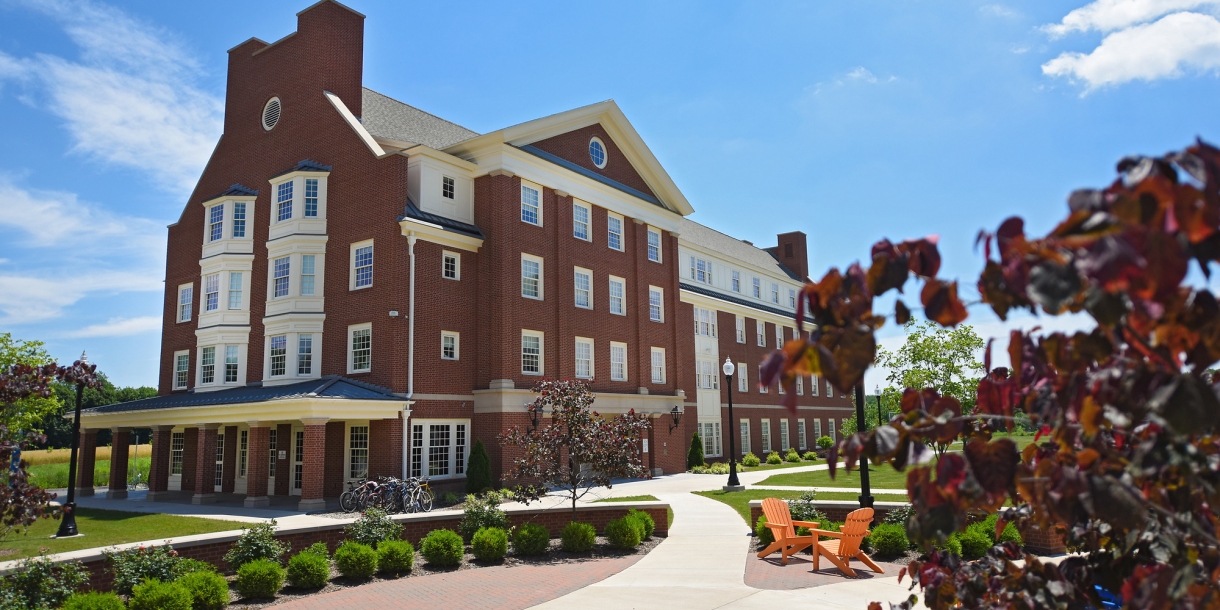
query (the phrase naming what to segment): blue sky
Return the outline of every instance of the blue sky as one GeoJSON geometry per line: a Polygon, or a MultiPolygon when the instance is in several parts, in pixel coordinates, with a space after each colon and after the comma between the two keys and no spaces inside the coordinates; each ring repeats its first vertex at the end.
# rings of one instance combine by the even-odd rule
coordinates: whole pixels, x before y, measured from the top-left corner
{"type": "MultiPolygon", "coordinates": [[[[348,4],[366,15],[365,85],[481,132],[609,98],[615,99],[697,210],[693,219],[765,246],[780,232],[800,229],[809,235],[813,276],[865,256],[874,240],[940,234],[945,274],[972,286],[982,263],[973,246],[974,235],[1013,214],[1025,216],[1030,233],[1044,233],[1061,217],[1069,190],[1111,182],[1115,160],[1126,154],[1160,154],[1199,137],[1219,141],[1220,0],[1113,0],[1018,3],[915,1],[817,2],[409,3],[354,0],[348,4]]],[[[175,221],[220,131],[227,49],[252,36],[271,42],[293,31],[302,2],[27,2],[0,0],[0,332],[44,340],[58,359],[72,360],[84,349],[119,384],[156,384],[166,225],[175,221]]],[[[1076,328],[1082,320],[1019,319],[1004,325],[977,306],[970,321],[985,336],[1005,335],[1010,326],[1076,328]]],[[[901,343],[899,330],[888,328],[883,345],[901,343]]],[[[868,389],[881,381],[883,371],[869,374],[868,389]]]]}

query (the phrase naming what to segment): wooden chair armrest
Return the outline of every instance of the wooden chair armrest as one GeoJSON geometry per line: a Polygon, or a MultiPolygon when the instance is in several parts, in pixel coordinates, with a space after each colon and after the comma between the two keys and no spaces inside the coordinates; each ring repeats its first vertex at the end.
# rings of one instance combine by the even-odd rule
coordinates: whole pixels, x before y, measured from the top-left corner
{"type": "Polygon", "coordinates": [[[779,522],[774,522],[768,521],[764,524],[769,528],[774,527],[784,528],[788,527],[789,523],[779,522]]]}
{"type": "Polygon", "coordinates": [[[819,527],[819,522],[797,521],[795,520],[791,522],[793,526],[801,526],[811,528],[815,528],[819,527]]]}
{"type": "Polygon", "coordinates": [[[810,528],[810,533],[813,534],[832,537],[837,538],[842,538],[843,534],[840,532],[829,531],[810,528]]]}

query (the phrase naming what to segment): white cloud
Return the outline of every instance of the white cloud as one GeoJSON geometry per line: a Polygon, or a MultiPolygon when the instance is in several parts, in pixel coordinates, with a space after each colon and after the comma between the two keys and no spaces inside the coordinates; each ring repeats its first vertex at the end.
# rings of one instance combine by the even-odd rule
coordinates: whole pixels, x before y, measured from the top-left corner
{"type": "Polygon", "coordinates": [[[80,269],[74,273],[53,275],[44,273],[29,275],[0,274],[0,324],[11,325],[32,323],[62,317],[64,309],[80,301],[90,294],[109,294],[132,291],[144,291],[159,292],[163,289],[163,283],[157,275],[147,273],[103,270],[91,270],[80,264],[80,269]]]}
{"type": "Polygon", "coordinates": [[[111,318],[107,323],[91,325],[78,330],[67,333],[67,337],[78,338],[111,337],[127,336],[152,332],[159,332],[162,327],[162,319],[157,316],[145,316],[134,318],[111,318]]]}
{"type": "Polygon", "coordinates": [[[1054,77],[1066,77],[1084,82],[1088,90],[1135,80],[1152,80],[1182,76],[1184,70],[1211,71],[1220,68],[1220,22],[1213,16],[1190,12],[1178,12],[1166,16],[1152,23],[1132,26],[1107,35],[1098,47],[1089,53],[1066,52],[1042,65],[1043,74],[1054,77]]]}
{"type": "Polygon", "coordinates": [[[1007,18],[1016,18],[1020,16],[1019,12],[1012,8],[1001,4],[988,4],[979,7],[979,11],[984,14],[1007,18]]]}
{"type": "Polygon", "coordinates": [[[820,82],[806,88],[804,98],[808,98],[819,94],[824,90],[835,88],[841,88],[847,85],[859,83],[872,85],[889,83],[898,80],[896,76],[891,75],[885,78],[879,77],[863,66],[857,66],[828,82],[820,82]]]}
{"type": "Polygon", "coordinates": [[[79,61],[43,54],[22,58],[0,56],[0,78],[36,77],[49,99],[49,108],[62,119],[73,138],[74,150],[99,160],[144,171],[164,187],[178,193],[190,192],[222,129],[222,101],[197,86],[201,66],[163,30],[135,20],[115,8],[86,1],[75,2],[53,1],[27,4],[31,8],[46,13],[57,21],[82,52],[79,61]]]}
{"type": "Polygon", "coordinates": [[[1055,37],[1060,37],[1074,31],[1083,32],[1093,30],[1109,32],[1148,22],[1171,13],[1204,7],[1220,5],[1220,0],[1097,0],[1067,14],[1060,23],[1043,26],[1043,30],[1055,37]]]}

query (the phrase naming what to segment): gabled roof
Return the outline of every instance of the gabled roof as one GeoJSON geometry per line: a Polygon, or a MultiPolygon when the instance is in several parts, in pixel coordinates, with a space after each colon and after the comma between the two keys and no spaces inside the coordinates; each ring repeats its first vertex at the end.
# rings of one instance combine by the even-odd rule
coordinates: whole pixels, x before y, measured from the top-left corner
{"type": "Polygon", "coordinates": [[[362,110],[361,123],[370,134],[377,137],[414,144],[421,144],[439,150],[478,136],[476,132],[364,87],[362,95],[362,110]]]}
{"type": "Polygon", "coordinates": [[[780,276],[785,276],[799,282],[804,281],[780,262],[772,253],[688,219],[684,218],[679,221],[679,231],[680,239],[710,251],[720,253],[729,258],[736,259],[780,276]]]}
{"type": "Polygon", "coordinates": [[[597,103],[511,126],[463,141],[456,142],[442,150],[459,157],[468,158],[468,153],[493,144],[502,143],[521,148],[548,138],[599,123],[615,142],[633,167],[656,195],[662,206],[684,216],[695,211],[638,133],[612,99],[597,103]]]}
{"type": "Polygon", "coordinates": [[[525,145],[518,148],[579,174],[622,191],[658,206],[665,207],[662,203],[653,196],[580,166],[568,160],[531,145],[525,145]]]}
{"type": "Polygon", "coordinates": [[[176,393],[145,399],[95,407],[82,411],[83,414],[96,414],[174,408],[252,403],[303,398],[342,400],[407,400],[395,395],[388,389],[339,376],[324,376],[319,379],[277,386],[246,386],[210,392],[194,392],[176,393]]]}

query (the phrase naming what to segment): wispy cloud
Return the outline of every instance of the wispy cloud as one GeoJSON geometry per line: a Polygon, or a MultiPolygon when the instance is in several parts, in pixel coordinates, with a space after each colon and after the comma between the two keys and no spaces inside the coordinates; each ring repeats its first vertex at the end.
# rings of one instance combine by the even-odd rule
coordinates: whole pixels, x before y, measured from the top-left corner
{"type": "Polygon", "coordinates": [[[112,318],[103,324],[95,324],[67,333],[66,337],[77,338],[112,337],[128,336],[160,331],[162,327],[162,319],[156,315],[132,318],[112,318]]]}
{"type": "Polygon", "coordinates": [[[988,4],[979,7],[979,12],[983,14],[1010,19],[1018,18],[1022,15],[1016,10],[1003,4],[988,4]]]}
{"type": "Polygon", "coordinates": [[[853,68],[829,81],[817,83],[805,88],[805,96],[815,96],[826,90],[845,87],[854,84],[872,85],[889,83],[898,80],[896,76],[880,77],[861,65],[853,68]]]}
{"type": "Polygon", "coordinates": [[[222,128],[222,102],[198,86],[201,66],[162,29],[137,21],[116,8],[87,1],[42,1],[26,3],[29,8],[45,13],[57,21],[81,52],[76,60],[44,53],[22,58],[0,55],[0,78],[21,79],[34,83],[49,99],[49,108],[64,121],[64,125],[72,137],[75,151],[104,162],[134,168],[150,174],[158,184],[178,195],[189,192],[207,159],[222,128]]]}
{"type": "Polygon", "coordinates": [[[1109,32],[1148,22],[1172,13],[1204,7],[1214,7],[1220,5],[1220,0],[1097,0],[1070,12],[1058,23],[1043,26],[1043,30],[1055,37],[1060,37],[1075,31],[1084,32],[1092,30],[1109,32]]]}

